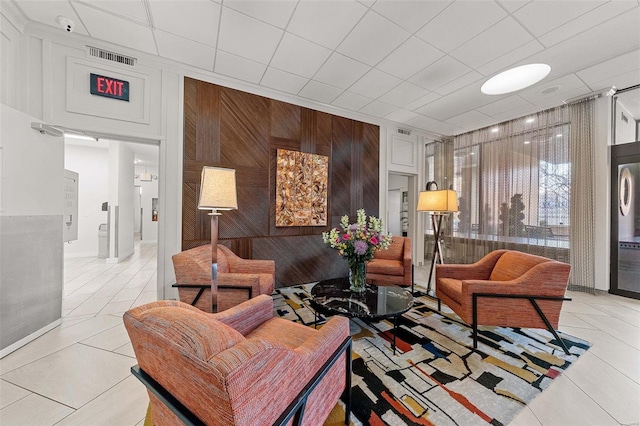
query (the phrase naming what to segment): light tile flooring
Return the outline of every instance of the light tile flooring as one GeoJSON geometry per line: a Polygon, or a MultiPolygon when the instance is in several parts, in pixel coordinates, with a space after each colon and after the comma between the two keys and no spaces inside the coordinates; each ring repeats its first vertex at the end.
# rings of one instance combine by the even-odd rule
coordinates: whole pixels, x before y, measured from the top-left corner
{"type": "MultiPolygon", "coordinates": [[[[125,426],[142,425],[148,400],[144,387],[130,374],[129,369],[136,361],[120,316],[130,308],[156,299],[156,245],[141,244],[131,258],[119,264],[105,264],[104,260],[92,258],[78,258],[65,261],[65,284],[62,325],[0,360],[0,424],[4,426],[69,425],[96,425],[125,426]]],[[[564,303],[561,320],[560,330],[592,342],[592,348],[521,412],[511,425],[640,425],[640,301],[600,293],[596,296],[569,292],[574,301],[564,303]]],[[[429,275],[425,268],[417,267],[415,282],[425,284],[429,275]]]]}

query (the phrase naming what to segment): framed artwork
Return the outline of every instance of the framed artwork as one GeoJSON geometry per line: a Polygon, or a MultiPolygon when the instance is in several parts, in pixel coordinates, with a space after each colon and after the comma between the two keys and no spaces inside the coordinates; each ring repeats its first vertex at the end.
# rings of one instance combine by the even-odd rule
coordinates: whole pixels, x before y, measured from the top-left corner
{"type": "Polygon", "coordinates": [[[277,149],[276,181],[276,209],[275,214],[277,227],[294,226],[327,226],[327,193],[328,171],[328,157],[320,155],[287,150],[277,149]]]}

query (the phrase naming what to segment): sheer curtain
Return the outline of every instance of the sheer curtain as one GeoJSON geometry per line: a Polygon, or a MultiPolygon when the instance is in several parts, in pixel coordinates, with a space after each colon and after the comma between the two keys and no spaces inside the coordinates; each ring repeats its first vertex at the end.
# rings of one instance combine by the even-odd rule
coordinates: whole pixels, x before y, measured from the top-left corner
{"type": "Polygon", "coordinates": [[[459,213],[453,216],[445,233],[445,260],[454,263],[472,263],[495,249],[514,249],[570,263],[573,267],[570,288],[588,291],[594,288],[593,275],[593,114],[593,100],[572,105],[559,107],[457,136],[444,143],[449,145],[453,154],[453,187],[459,196],[459,213]]]}

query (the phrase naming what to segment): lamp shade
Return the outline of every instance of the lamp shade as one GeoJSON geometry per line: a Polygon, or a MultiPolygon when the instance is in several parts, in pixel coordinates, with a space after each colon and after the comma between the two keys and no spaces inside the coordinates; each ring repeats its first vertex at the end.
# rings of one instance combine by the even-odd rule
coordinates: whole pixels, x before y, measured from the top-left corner
{"type": "Polygon", "coordinates": [[[457,212],[458,210],[457,195],[455,191],[450,189],[446,190],[433,190],[421,191],[418,198],[417,211],[438,212],[457,212]]]}
{"type": "Polygon", "coordinates": [[[238,208],[237,203],[235,170],[231,169],[205,166],[202,170],[201,179],[200,196],[199,198],[198,209],[205,210],[232,210],[238,208]]]}

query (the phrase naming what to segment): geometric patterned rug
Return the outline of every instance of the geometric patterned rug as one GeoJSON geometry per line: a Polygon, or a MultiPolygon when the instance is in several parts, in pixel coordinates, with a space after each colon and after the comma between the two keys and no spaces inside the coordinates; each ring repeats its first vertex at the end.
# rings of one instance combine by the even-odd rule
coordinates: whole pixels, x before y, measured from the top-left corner
{"type": "MultiPolygon", "coordinates": [[[[500,327],[478,327],[478,349],[473,349],[470,327],[462,321],[443,303],[441,312],[437,312],[437,301],[427,296],[415,298],[413,307],[401,317],[396,343],[397,351],[394,356],[391,347],[393,323],[387,320],[368,324],[356,319],[350,321],[353,340],[352,419],[354,425],[507,425],[523,407],[551,385],[553,381],[591,346],[586,341],[558,332],[572,354],[567,356],[548,330],[500,327]]],[[[312,284],[277,289],[274,295],[274,314],[306,325],[314,325],[314,313],[308,304],[312,284]]],[[[323,323],[326,318],[320,317],[317,324],[323,323]]]]}

